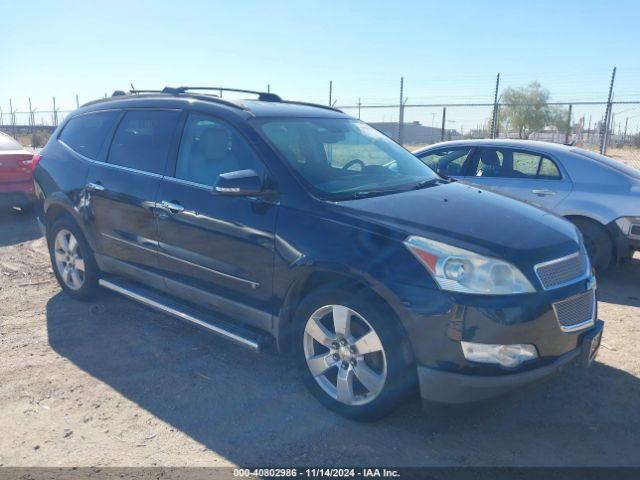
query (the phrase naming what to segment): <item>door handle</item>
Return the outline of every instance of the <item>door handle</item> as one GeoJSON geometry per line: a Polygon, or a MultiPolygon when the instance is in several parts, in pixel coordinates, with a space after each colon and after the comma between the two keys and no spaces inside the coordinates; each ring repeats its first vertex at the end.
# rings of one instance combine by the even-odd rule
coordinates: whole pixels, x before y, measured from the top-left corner
{"type": "Polygon", "coordinates": [[[89,191],[104,191],[105,187],[99,182],[94,182],[96,183],[88,183],[85,185],[85,189],[89,191]]]}
{"type": "Polygon", "coordinates": [[[178,203],[166,201],[161,201],[160,206],[162,208],[171,212],[172,213],[178,213],[183,212],[185,208],[181,205],[178,203]]]}
{"type": "Polygon", "coordinates": [[[546,189],[535,189],[531,192],[539,196],[546,196],[555,195],[556,192],[546,189]]]}

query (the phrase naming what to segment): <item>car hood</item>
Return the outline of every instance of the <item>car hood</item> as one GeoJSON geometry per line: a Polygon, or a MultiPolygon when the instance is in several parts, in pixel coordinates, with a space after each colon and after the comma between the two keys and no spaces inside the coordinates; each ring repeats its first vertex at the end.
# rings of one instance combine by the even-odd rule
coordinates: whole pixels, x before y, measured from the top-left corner
{"type": "Polygon", "coordinates": [[[419,235],[497,258],[501,258],[517,264],[535,264],[545,260],[554,259],[578,251],[580,242],[577,231],[571,223],[555,215],[524,203],[474,187],[455,182],[401,193],[340,202],[343,212],[351,216],[384,226],[404,236],[419,235]]]}

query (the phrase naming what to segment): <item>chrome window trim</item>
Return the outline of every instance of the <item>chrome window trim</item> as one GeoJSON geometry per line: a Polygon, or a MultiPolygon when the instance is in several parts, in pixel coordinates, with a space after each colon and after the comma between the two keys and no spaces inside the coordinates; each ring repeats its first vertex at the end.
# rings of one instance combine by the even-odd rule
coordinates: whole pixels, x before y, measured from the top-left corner
{"type": "Polygon", "coordinates": [[[594,287],[586,291],[591,292],[593,296],[592,309],[592,315],[590,319],[570,326],[564,326],[560,323],[556,306],[556,304],[566,302],[585,294],[587,292],[583,292],[566,298],[552,304],[553,309],[556,320],[561,330],[566,333],[576,332],[576,331],[584,329],[594,325],[595,323],[597,301],[594,287]]]}
{"type": "Polygon", "coordinates": [[[90,158],[76,151],[62,140],[58,137],[56,140],[64,147],[74,154],[78,156],[81,160],[91,163],[102,163],[90,158]]]}
{"type": "Polygon", "coordinates": [[[213,186],[198,183],[170,176],[164,176],[163,180],[167,180],[172,182],[194,187],[202,189],[213,192],[213,186]]]}
{"type": "MultiPolygon", "coordinates": [[[[585,259],[586,266],[585,271],[582,275],[572,279],[566,282],[546,288],[538,272],[539,269],[547,266],[566,261],[581,254],[579,250],[577,252],[552,260],[539,263],[534,266],[534,270],[540,284],[545,291],[557,289],[577,282],[587,278],[590,273],[590,266],[588,256],[585,259]]],[[[586,252],[583,254],[587,255],[586,252]]]]}
{"type": "Polygon", "coordinates": [[[253,289],[257,289],[260,285],[260,283],[249,280],[226,273],[182,259],[161,251],[159,248],[157,250],[120,238],[114,236],[106,233],[102,233],[103,236],[115,241],[123,243],[130,246],[139,248],[148,252],[155,253],[176,261],[187,264],[194,267],[202,269],[208,272],[222,277],[240,282],[250,286],[253,289]]]}
{"type": "Polygon", "coordinates": [[[145,175],[150,177],[159,179],[163,177],[163,175],[158,173],[150,172],[145,171],[115,164],[106,162],[93,161],[99,164],[105,166],[124,171],[145,175]]]}

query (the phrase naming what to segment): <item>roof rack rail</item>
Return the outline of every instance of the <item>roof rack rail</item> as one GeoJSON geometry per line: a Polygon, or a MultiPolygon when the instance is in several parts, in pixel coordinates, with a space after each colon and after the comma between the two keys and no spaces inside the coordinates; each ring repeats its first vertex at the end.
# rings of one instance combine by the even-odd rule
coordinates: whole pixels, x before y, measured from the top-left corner
{"type": "Polygon", "coordinates": [[[222,87],[196,87],[182,86],[180,87],[165,87],[162,91],[162,93],[175,94],[173,95],[184,93],[194,90],[214,91],[221,92],[225,91],[229,92],[246,93],[258,95],[258,100],[262,101],[277,102],[282,102],[282,98],[274,93],[232,88],[222,87]]]}
{"type": "Polygon", "coordinates": [[[295,101],[282,101],[282,103],[289,104],[314,107],[319,108],[335,111],[340,113],[344,113],[343,111],[337,108],[326,105],[313,103],[309,102],[295,101]]]}
{"type": "Polygon", "coordinates": [[[145,89],[133,89],[129,91],[131,94],[150,93],[162,93],[162,91],[161,90],[145,89]]]}

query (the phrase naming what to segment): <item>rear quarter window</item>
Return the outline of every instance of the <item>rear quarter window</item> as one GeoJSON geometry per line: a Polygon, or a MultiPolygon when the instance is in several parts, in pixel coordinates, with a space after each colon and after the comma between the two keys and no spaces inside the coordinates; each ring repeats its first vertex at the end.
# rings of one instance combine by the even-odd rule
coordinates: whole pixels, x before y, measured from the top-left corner
{"type": "Polygon", "coordinates": [[[118,111],[106,111],[81,115],[73,118],[68,121],[58,138],[61,141],[76,152],[92,160],[96,160],[105,144],[107,137],[112,129],[120,114],[118,111]]]}

